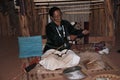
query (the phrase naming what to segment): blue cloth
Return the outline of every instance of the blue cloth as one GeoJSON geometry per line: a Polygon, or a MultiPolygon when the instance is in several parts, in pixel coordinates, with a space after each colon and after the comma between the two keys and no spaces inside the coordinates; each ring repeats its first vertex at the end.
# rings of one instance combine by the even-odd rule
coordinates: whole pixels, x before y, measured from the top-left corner
{"type": "Polygon", "coordinates": [[[42,54],[42,40],[41,36],[32,36],[28,37],[18,37],[19,51],[19,58],[25,58],[37,56],[41,56],[42,54]]]}

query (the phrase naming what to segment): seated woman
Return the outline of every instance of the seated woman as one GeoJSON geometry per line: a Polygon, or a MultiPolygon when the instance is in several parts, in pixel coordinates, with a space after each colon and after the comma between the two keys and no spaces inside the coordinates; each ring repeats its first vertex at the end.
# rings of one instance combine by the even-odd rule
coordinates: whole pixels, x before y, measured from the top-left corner
{"type": "Polygon", "coordinates": [[[80,30],[73,28],[75,27],[71,25],[67,20],[63,20],[62,18],[62,14],[61,10],[57,7],[53,7],[49,10],[49,14],[51,18],[51,21],[48,25],[47,23],[46,29],[46,33],[47,41],[43,52],[44,52],[50,49],[57,49],[62,46],[63,46],[62,49],[60,48],[59,50],[67,49],[71,49],[70,48],[69,40],[71,39],[74,39],[78,37],[81,38],[90,33],[88,32],[90,31],[81,29],[80,30]]]}
{"type": "Polygon", "coordinates": [[[70,48],[69,40],[72,39],[74,39],[78,37],[82,38],[85,35],[89,34],[89,31],[87,30],[81,30],[83,29],[78,30],[73,27],[67,20],[63,20],[62,18],[62,14],[61,10],[57,7],[52,7],[49,11],[50,19],[51,17],[51,21],[48,25],[47,23],[46,30],[46,34],[47,40],[43,53],[44,51],[44,55],[42,57],[42,61],[41,59],[40,64],[47,68],[48,69],[54,70],[55,69],[59,68],[63,68],[63,66],[65,67],[69,67],[77,65],[79,63],[80,57],[75,54],[72,50],[69,50],[70,48]],[[65,61],[65,60],[71,60],[67,62],[65,61]],[[48,66],[53,66],[50,68],[48,68],[48,66]],[[65,56],[62,56],[60,55],[65,54],[65,56]],[[52,67],[54,66],[55,68],[53,69],[52,67]],[[66,62],[67,63],[64,63],[62,62],[66,62]],[[54,55],[52,54],[56,54],[54,55]],[[57,57],[56,55],[57,54],[57,57]]]}

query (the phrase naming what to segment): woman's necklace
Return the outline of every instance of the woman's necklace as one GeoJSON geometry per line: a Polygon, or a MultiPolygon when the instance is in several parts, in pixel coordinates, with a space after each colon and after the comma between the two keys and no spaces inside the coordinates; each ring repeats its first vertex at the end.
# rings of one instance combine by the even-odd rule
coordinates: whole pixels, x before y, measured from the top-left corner
{"type": "Polygon", "coordinates": [[[56,27],[57,32],[60,37],[62,38],[62,35],[61,35],[59,30],[63,30],[63,37],[65,37],[65,30],[63,24],[61,27],[59,26],[61,28],[58,28],[56,27]]]}
{"type": "MultiPolygon", "coordinates": [[[[63,24],[61,27],[61,30],[63,30],[63,38],[62,35],[61,36],[60,32],[56,26],[56,29],[59,36],[60,37],[64,39],[65,37],[65,30],[63,24]]],[[[65,48],[67,45],[65,42],[64,44],[65,48]]]]}

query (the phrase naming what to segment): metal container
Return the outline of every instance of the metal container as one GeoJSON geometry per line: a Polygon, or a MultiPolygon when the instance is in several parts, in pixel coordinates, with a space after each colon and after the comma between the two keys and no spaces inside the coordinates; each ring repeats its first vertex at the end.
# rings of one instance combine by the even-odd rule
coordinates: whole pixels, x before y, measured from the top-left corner
{"type": "Polygon", "coordinates": [[[67,79],[72,80],[83,80],[81,79],[85,78],[86,75],[81,71],[81,67],[77,66],[73,66],[75,67],[71,67],[64,70],[63,73],[67,79]]]}

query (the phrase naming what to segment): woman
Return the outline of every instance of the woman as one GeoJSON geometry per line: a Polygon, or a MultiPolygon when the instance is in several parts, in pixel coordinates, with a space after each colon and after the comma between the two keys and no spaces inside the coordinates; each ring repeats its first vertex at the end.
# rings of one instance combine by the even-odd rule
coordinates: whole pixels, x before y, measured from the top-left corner
{"type": "Polygon", "coordinates": [[[80,57],[77,55],[71,50],[70,51],[70,46],[69,42],[70,38],[73,39],[77,38],[78,37],[82,38],[85,35],[89,33],[89,31],[85,30],[78,30],[74,29],[72,25],[67,21],[66,20],[62,20],[62,14],[61,10],[57,7],[54,7],[49,10],[49,14],[51,18],[52,21],[46,26],[46,30],[47,42],[44,49],[44,53],[41,57],[41,59],[39,63],[45,68],[51,70],[55,70],[57,69],[70,67],[78,65],[80,60],[80,57]]]}
{"type": "Polygon", "coordinates": [[[48,25],[47,23],[46,29],[46,33],[47,41],[43,52],[44,52],[50,49],[56,49],[60,51],[64,49],[70,49],[69,39],[70,41],[70,39],[74,39],[78,37],[81,38],[85,36],[83,35],[86,35],[90,32],[87,30],[81,30],[83,29],[79,30],[75,29],[68,21],[62,19],[62,14],[61,10],[57,7],[52,7],[49,11],[50,19],[51,17],[51,21],[48,25]]]}

